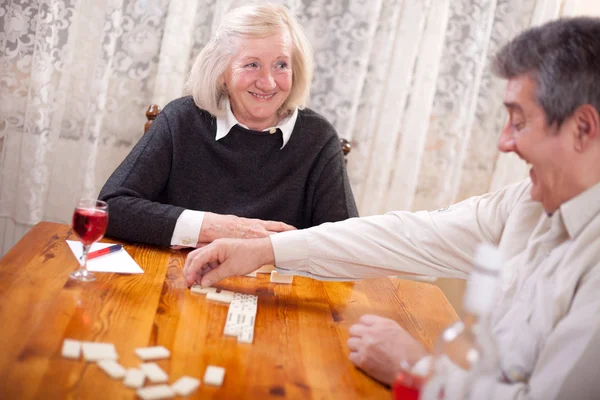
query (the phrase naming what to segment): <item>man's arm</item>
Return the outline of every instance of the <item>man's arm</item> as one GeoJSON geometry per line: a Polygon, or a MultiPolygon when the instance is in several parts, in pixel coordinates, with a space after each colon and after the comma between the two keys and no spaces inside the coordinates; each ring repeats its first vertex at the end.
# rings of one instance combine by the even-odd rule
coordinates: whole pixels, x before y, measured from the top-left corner
{"type": "Polygon", "coordinates": [[[256,251],[259,259],[269,259],[268,263],[275,262],[280,271],[319,278],[352,279],[410,273],[437,276],[466,277],[473,262],[472,257],[476,244],[483,241],[494,244],[498,244],[511,209],[527,192],[530,183],[526,181],[492,194],[471,198],[441,211],[412,213],[408,212],[396,212],[378,216],[351,219],[335,223],[328,223],[302,231],[286,232],[271,236],[269,241],[249,241],[243,245],[233,241],[220,241],[191,253],[186,261],[186,277],[189,285],[206,275],[201,284],[213,283],[232,275],[249,273],[263,265],[251,263],[254,258],[243,258],[239,252],[243,250],[245,255],[256,251]]]}

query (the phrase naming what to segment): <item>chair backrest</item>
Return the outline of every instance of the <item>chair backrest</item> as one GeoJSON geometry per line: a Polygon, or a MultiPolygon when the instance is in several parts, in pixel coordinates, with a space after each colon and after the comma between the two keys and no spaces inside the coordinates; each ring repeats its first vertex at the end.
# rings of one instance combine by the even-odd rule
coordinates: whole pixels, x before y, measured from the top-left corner
{"type": "MultiPolygon", "coordinates": [[[[158,105],[153,104],[148,107],[146,113],[147,121],[144,127],[144,133],[146,133],[155,119],[158,115],[161,109],[158,105]]],[[[350,141],[344,138],[341,138],[340,141],[342,147],[342,151],[344,155],[344,160],[347,165],[347,156],[350,152],[352,147],[350,141]]]]}

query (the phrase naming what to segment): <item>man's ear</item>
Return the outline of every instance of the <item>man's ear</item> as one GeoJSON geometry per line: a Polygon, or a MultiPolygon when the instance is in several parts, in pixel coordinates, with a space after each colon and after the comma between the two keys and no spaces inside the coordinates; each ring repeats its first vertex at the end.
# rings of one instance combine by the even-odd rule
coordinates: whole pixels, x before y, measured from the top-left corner
{"type": "Polygon", "coordinates": [[[583,152],[599,138],[600,134],[600,115],[597,109],[593,106],[589,104],[578,106],[574,114],[574,119],[576,131],[575,144],[575,150],[579,152],[583,152]]]}

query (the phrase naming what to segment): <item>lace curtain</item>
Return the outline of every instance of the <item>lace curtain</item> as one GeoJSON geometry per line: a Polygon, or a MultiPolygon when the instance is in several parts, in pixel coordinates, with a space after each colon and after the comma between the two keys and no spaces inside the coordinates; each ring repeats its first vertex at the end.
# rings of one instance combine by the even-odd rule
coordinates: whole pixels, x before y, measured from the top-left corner
{"type": "MultiPolygon", "coordinates": [[[[280,0],[298,16],[314,47],[317,64],[310,107],[325,115],[353,146],[347,167],[362,216],[397,209],[434,209],[522,178],[526,173],[518,161],[497,156],[496,139],[505,117],[501,104],[504,83],[491,77],[486,63],[497,48],[521,29],[557,16],[566,11],[567,0],[280,0]]],[[[41,220],[69,223],[76,200],[83,195],[96,195],[104,182],[141,136],[146,106],[152,103],[165,104],[183,94],[183,86],[192,61],[211,36],[224,12],[248,1],[220,0],[4,0],[0,5],[0,254],[4,254],[31,226],[41,220]]]]}

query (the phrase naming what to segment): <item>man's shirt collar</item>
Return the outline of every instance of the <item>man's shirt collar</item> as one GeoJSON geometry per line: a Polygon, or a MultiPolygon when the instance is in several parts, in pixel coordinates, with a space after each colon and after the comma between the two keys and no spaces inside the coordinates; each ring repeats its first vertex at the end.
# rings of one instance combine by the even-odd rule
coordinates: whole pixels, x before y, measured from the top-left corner
{"type": "Polygon", "coordinates": [[[562,218],[570,238],[575,238],[593,218],[600,213],[600,183],[598,183],[561,205],[560,208],[562,218]]]}
{"type": "MultiPolygon", "coordinates": [[[[227,111],[227,114],[223,117],[216,118],[217,128],[215,140],[217,141],[228,135],[231,130],[236,124],[246,129],[250,129],[238,121],[231,110],[230,104],[228,99],[223,100],[223,104],[227,111]]],[[[290,138],[296,122],[298,114],[298,110],[297,107],[291,115],[283,120],[276,126],[268,128],[264,130],[274,134],[278,128],[282,133],[283,142],[281,149],[286,145],[290,138]]]]}

